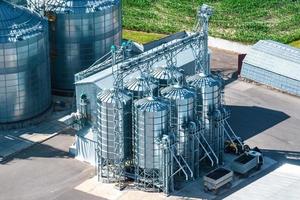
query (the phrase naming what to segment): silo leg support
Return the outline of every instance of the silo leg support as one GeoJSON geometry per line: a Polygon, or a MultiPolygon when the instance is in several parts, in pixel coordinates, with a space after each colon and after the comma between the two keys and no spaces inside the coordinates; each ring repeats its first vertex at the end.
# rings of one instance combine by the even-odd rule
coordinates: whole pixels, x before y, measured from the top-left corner
{"type": "MultiPolygon", "coordinates": [[[[184,167],[180,162],[176,156],[177,155],[174,155],[173,149],[169,148],[169,150],[172,156],[179,166],[179,169],[177,170],[172,174],[171,174],[170,178],[177,174],[177,173],[181,171],[185,174],[186,180],[188,180],[188,174],[185,170],[184,167]]],[[[191,175],[192,176],[193,176],[192,172],[191,175]]],[[[188,168],[190,169],[189,166],[188,168]]]]}
{"type": "Polygon", "coordinates": [[[190,172],[191,177],[193,178],[194,174],[193,176],[193,172],[190,167],[186,161],[182,156],[183,155],[179,155],[182,160],[185,164],[185,165],[188,169],[190,172]]]}
{"type": "MultiPolygon", "coordinates": [[[[204,142],[205,144],[208,148],[208,151],[202,143],[199,137],[196,134],[195,136],[198,142],[211,162],[212,166],[214,166],[214,162],[210,154],[211,153],[215,159],[216,160],[216,164],[220,163],[219,162],[218,158],[213,150],[206,140],[204,136],[201,134],[199,134],[199,135],[204,142]]],[[[204,157],[202,158],[201,159],[201,160],[205,158],[204,157]]]]}
{"type": "Polygon", "coordinates": [[[199,138],[196,136],[196,138],[198,142],[204,151],[206,155],[202,157],[199,161],[201,161],[207,156],[211,162],[212,166],[214,165],[214,162],[209,153],[201,142],[199,138]]]}
{"type": "MultiPolygon", "coordinates": [[[[237,136],[233,130],[230,125],[227,121],[228,120],[224,120],[226,125],[227,125],[231,133],[241,146],[244,151],[244,145],[240,139],[238,136],[237,138],[237,136]]],[[[224,128],[226,133],[227,132],[226,129],[225,125],[224,128]]]]}
{"type": "Polygon", "coordinates": [[[238,153],[238,149],[236,144],[234,142],[226,129],[224,125],[223,124],[225,134],[226,134],[230,141],[233,146],[234,146],[236,153],[238,153]]]}

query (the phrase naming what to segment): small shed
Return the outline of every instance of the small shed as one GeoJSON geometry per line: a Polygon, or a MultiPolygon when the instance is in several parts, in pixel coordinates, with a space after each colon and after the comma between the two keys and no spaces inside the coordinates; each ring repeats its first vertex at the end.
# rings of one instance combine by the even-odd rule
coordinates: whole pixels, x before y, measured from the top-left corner
{"type": "Polygon", "coordinates": [[[258,82],[291,94],[295,95],[300,96],[300,49],[295,48],[284,44],[269,40],[262,40],[254,44],[243,61],[241,73],[241,77],[258,82]]]}

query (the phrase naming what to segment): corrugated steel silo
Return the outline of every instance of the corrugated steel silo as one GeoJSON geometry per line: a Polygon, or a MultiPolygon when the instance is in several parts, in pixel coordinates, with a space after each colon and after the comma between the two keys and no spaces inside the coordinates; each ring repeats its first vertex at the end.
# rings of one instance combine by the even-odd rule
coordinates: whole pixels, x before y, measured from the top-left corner
{"type": "Polygon", "coordinates": [[[45,16],[48,16],[50,25],[49,30],[50,30],[52,79],[52,87],[57,91],[66,91],[74,89],[74,74],[79,72],[87,68],[97,60],[110,51],[112,45],[120,45],[122,36],[121,4],[121,0],[50,0],[48,1],[35,0],[31,1],[31,5],[42,7],[45,6],[45,16]]]}
{"type": "Polygon", "coordinates": [[[155,80],[159,82],[159,87],[161,88],[166,87],[179,81],[183,76],[183,74],[175,67],[163,66],[159,66],[161,67],[156,67],[151,71],[151,75],[155,80]]]}
{"type": "Polygon", "coordinates": [[[175,132],[177,143],[178,141],[177,149],[178,153],[183,156],[186,160],[190,160],[191,151],[195,151],[191,147],[193,146],[190,142],[188,130],[188,123],[194,120],[195,107],[194,106],[196,95],[194,91],[189,88],[183,86],[179,84],[173,85],[162,89],[161,93],[163,97],[170,100],[171,110],[171,126],[175,132]]]}
{"type": "Polygon", "coordinates": [[[205,130],[205,137],[217,156],[221,159],[223,154],[223,148],[220,144],[220,140],[224,141],[223,140],[224,136],[224,127],[218,122],[222,119],[222,114],[220,114],[220,110],[222,110],[221,101],[222,82],[219,78],[212,75],[207,75],[200,73],[187,78],[187,81],[189,85],[195,88],[197,96],[197,116],[199,121],[201,121],[204,126],[205,130]]]}
{"type": "Polygon", "coordinates": [[[135,108],[134,118],[135,134],[134,144],[135,160],[135,165],[139,168],[149,170],[160,169],[160,144],[156,140],[160,140],[163,134],[168,134],[169,124],[169,112],[170,110],[169,103],[162,99],[157,97],[146,97],[148,98],[141,99],[135,102],[134,106],[135,108]]]}
{"type": "MultiPolygon", "coordinates": [[[[99,136],[101,143],[101,155],[102,159],[106,159],[113,162],[115,155],[115,144],[114,121],[115,117],[114,114],[114,110],[116,99],[116,95],[114,90],[103,90],[98,94],[97,99],[97,111],[98,115],[97,118],[97,128],[99,136]]],[[[120,117],[122,121],[119,126],[123,133],[124,143],[124,149],[120,151],[125,153],[121,157],[125,159],[130,159],[132,156],[132,100],[130,96],[125,93],[121,93],[122,101],[122,108],[119,112],[120,117]]]]}
{"type": "Polygon", "coordinates": [[[202,73],[199,73],[187,78],[187,80],[188,84],[196,89],[197,97],[197,112],[199,117],[202,118],[207,118],[209,114],[213,112],[214,110],[219,108],[221,104],[221,90],[222,84],[219,80],[214,77],[210,75],[206,75],[202,73]]]}
{"type": "Polygon", "coordinates": [[[4,1],[0,1],[0,123],[5,123],[18,122],[32,118],[43,113],[50,108],[51,102],[51,93],[50,70],[49,61],[48,26],[47,21],[37,14],[32,12],[24,7],[16,6],[4,1]]]}

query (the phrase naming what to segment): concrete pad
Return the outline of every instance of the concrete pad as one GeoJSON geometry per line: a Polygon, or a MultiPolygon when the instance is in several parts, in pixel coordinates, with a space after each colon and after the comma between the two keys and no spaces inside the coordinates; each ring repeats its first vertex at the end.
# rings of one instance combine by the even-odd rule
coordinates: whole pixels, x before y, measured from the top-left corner
{"type": "Polygon", "coordinates": [[[115,188],[113,184],[99,183],[97,179],[97,176],[87,180],[81,184],[74,188],[76,190],[87,193],[90,195],[92,195],[110,200],[142,200],[140,199],[147,200],[160,200],[168,198],[162,193],[150,192],[145,192],[137,190],[132,190],[128,189],[121,191],[115,188]]]}
{"type": "MultiPolygon", "coordinates": [[[[193,199],[213,199],[217,197],[216,195],[210,192],[208,193],[204,192],[203,187],[203,183],[202,179],[200,179],[187,183],[184,188],[178,191],[174,192],[171,196],[167,196],[162,193],[148,192],[141,191],[133,189],[127,189],[120,191],[114,188],[114,184],[110,184],[100,183],[97,181],[97,177],[92,178],[75,187],[76,190],[87,193],[90,195],[92,195],[111,200],[141,200],[139,199],[148,200],[163,200],[168,199],[166,200],[193,199]]],[[[261,169],[261,170],[253,172],[249,177],[254,177],[265,171],[275,164],[278,163],[271,158],[265,157],[264,160],[264,164],[261,169]]],[[[234,180],[232,184],[231,190],[240,185],[245,183],[249,180],[245,178],[240,179],[234,176],[234,180]]],[[[229,156],[228,163],[225,167],[230,168],[230,163],[234,156],[229,156]]],[[[227,193],[229,189],[224,189],[219,192],[220,195],[227,193]]]]}
{"type": "Polygon", "coordinates": [[[63,131],[67,126],[61,123],[58,119],[67,114],[65,113],[70,113],[70,111],[66,111],[64,112],[53,112],[51,116],[40,124],[35,125],[20,129],[3,131],[0,131],[0,155],[1,159],[0,162],[17,153],[31,146],[36,143],[40,143],[48,139],[53,137],[63,131]]]}
{"type": "Polygon", "coordinates": [[[177,191],[169,197],[169,199],[174,200],[182,199],[187,198],[192,200],[195,199],[212,199],[216,197],[213,193],[205,193],[203,188],[204,188],[202,179],[191,182],[184,187],[184,188],[179,191],[177,191]]]}
{"type": "Polygon", "coordinates": [[[0,157],[4,158],[10,155],[20,151],[27,148],[33,144],[32,142],[24,140],[20,138],[14,137],[16,136],[9,135],[1,136],[0,134],[0,147],[1,145],[0,152],[0,157]]]}
{"type": "Polygon", "coordinates": [[[231,41],[223,39],[217,38],[216,38],[209,36],[208,41],[208,43],[209,47],[218,48],[224,50],[240,53],[246,53],[250,51],[251,45],[245,45],[241,43],[231,41]]]}
{"type": "MultiPolygon", "coordinates": [[[[273,90],[266,87],[244,82],[238,80],[226,85],[225,91],[225,101],[229,110],[231,110],[231,116],[228,121],[235,132],[244,139],[247,144],[251,146],[257,146],[264,151],[264,154],[269,153],[269,155],[276,159],[281,159],[283,158],[282,154],[287,154],[300,152],[299,122],[300,120],[300,98],[296,97],[273,90]]],[[[285,159],[284,160],[290,161],[293,159],[285,159]]]]}
{"type": "Polygon", "coordinates": [[[148,193],[146,192],[134,190],[130,190],[132,191],[125,191],[125,192],[118,200],[150,200],[159,200],[168,199],[165,195],[161,193],[149,192],[148,193]]]}
{"type": "Polygon", "coordinates": [[[298,200],[300,197],[300,166],[289,164],[284,164],[278,168],[265,176],[259,179],[247,186],[229,196],[225,199],[229,200],[233,200],[237,199],[242,200],[263,200],[267,199],[280,200],[285,199],[294,200],[298,200]]]}
{"type": "Polygon", "coordinates": [[[20,135],[20,138],[22,138],[32,142],[40,142],[46,140],[48,138],[53,136],[57,134],[57,132],[49,134],[34,133],[26,134],[24,134],[20,135]]]}
{"type": "Polygon", "coordinates": [[[0,156],[4,158],[14,153],[16,150],[11,148],[8,148],[2,151],[1,152],[0,156]]]}
{"type": "Polygon", "coordinates": [[[15,151],[19,151],[24,149],[32,145],[34,143],[26,141],[22,141],[22,142],[16,144],[11,147],[12,150],[15,151]]]}
{"type": "Polygon", "coordinates": [[[255,87],[255,85],[254,84],[250,84],[245,82],[235,82],[231,84],[226,88],[228,88],[233,89],[239,91],[246,91],[250,89],[255,87]]]}
{"type": "MultiPolygon", "coordinates": [[[[174,196],[170,199],[181,199],[185,197],[191,199],[213,199],[217,197],[216,195],[211,192],[205,193],[203,189],[203,183],[202,179],[192,182],[187,185],[181,190],[172,194],[174,196]]],[[[277,163],[277,162],[270,158],[266,157],[264,157],[264,164],[261,169],[250,174],[249,177],[254,177],[265,171],[275,164],[277,163]]],[[[221,195],[233,189],[241,184],[243,184],[249,179],[247,178],[239,178],[235,176],[234,177],[232,184],[231,189],[221,189],[217,195],[221,195]]],[[[230,169],[230,165],[232,161],[232,160],[237,157],[231,155],[227,155],[227,164],[223,167],[230,169]]]]}
{"type": "Polygon", "coordinates": [[[75,186],[75,190],[76,190],[90,194],[96,196],[111,200],[116,200],[121,196],[123,192],[118,190],[114,188],[114,184],[103,184],[99,183],[96,176],[91,179],[89,179],[84,182],[76,187],[75,186]]]}

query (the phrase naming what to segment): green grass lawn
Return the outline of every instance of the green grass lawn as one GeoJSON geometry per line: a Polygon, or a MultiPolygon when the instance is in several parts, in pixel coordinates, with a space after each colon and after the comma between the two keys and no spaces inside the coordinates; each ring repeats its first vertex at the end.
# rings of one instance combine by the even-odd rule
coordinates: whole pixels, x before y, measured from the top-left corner
{"type": "Polygon", "coordinates": [[[123,38],[129,40],[135,41],[140,43],[143,44],[156,40],[160,39],[166,36],[165,34],[152,33],[148,33],[139,31],[135,31],[123,29],[123,38]]]}
{"type": "MultiPolygon", "coordinates": [[[[195,23],[196,13],[199,5],[205,2],[209,5],[213,6],[214,10],[214,14],[210,22],[210,35],[226,39],[247,43],[253,43],[261,39],[272,39],[280,42],[287,43],[300,39],[300,0],[209,0],[205,1],[201,0],[123,0],[123,24],[125,29],[148,32],[167,34],[173,33],[184,30],[191,30],[195,23]]],[[[129,32],[124,34],[128,36],[129,32]]]]}

